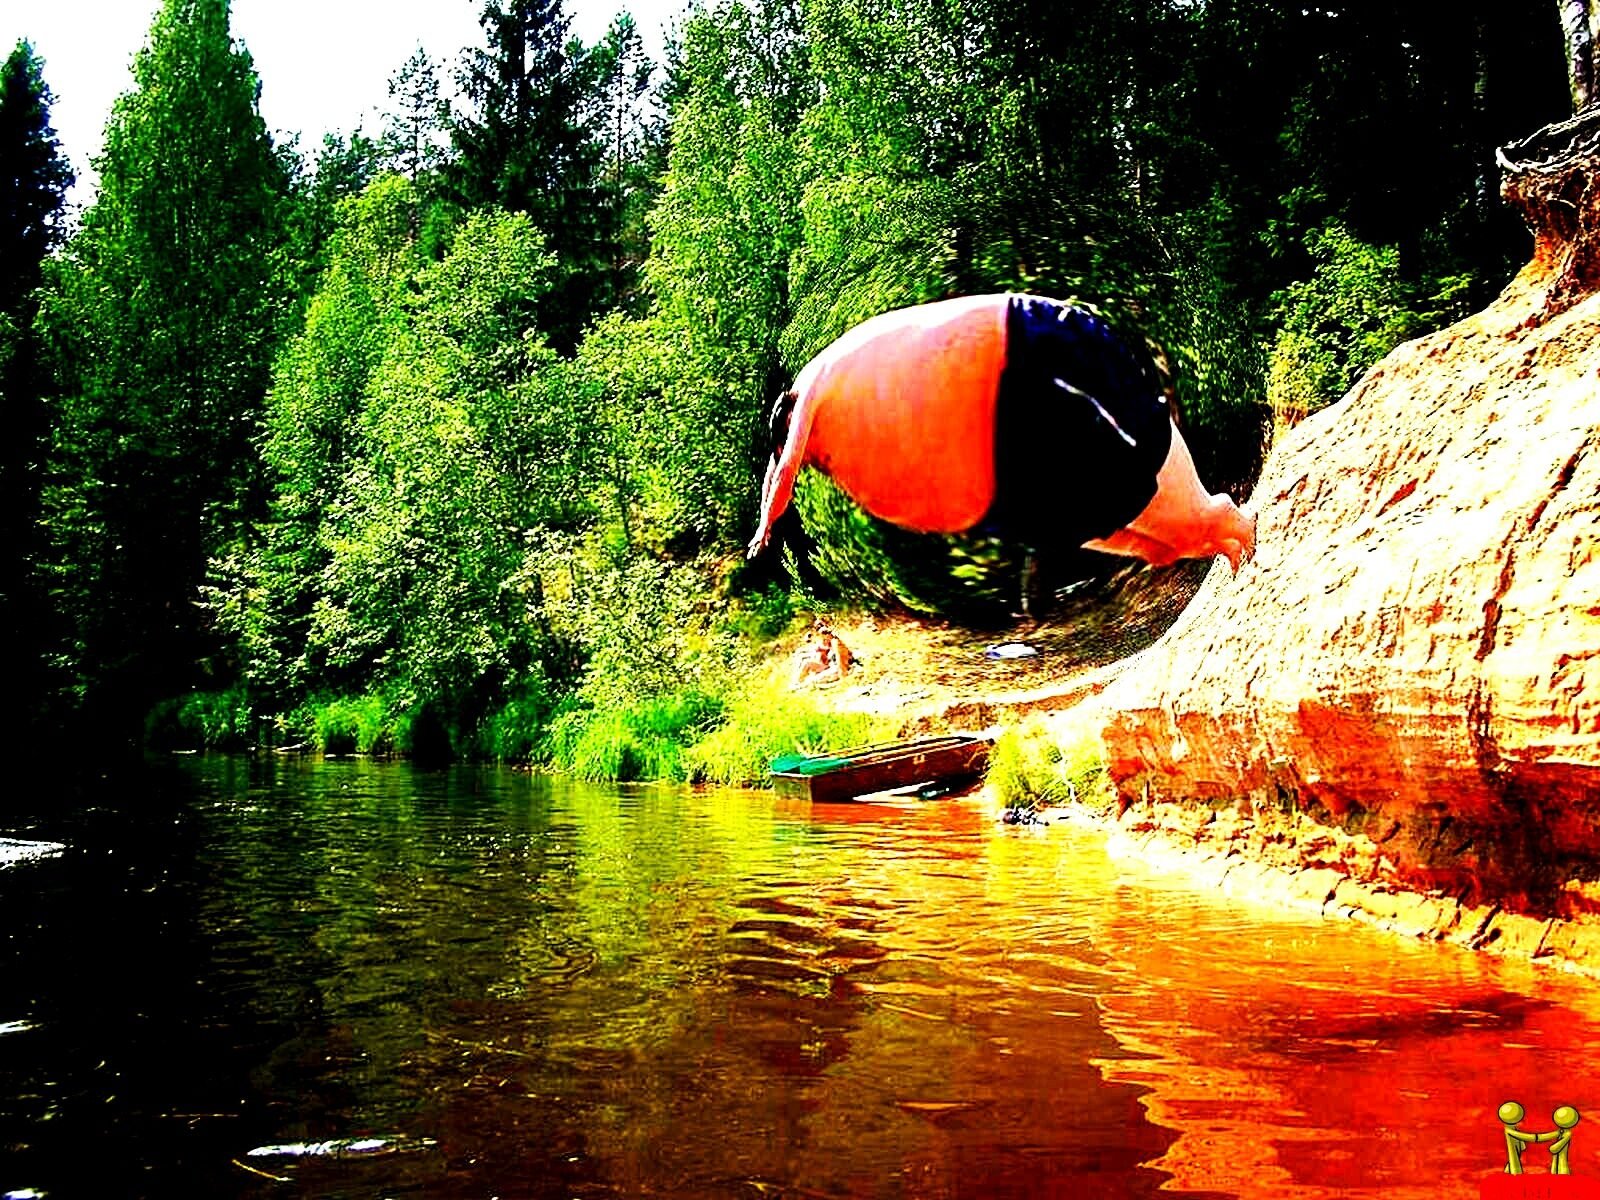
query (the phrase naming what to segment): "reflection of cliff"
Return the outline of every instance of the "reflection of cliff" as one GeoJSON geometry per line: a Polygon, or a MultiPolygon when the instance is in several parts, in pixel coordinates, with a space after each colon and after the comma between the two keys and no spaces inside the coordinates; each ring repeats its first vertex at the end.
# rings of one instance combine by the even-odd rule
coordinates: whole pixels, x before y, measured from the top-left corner
{"type": "MultiPolygon", "coordinates": [[[[1129,862],[1123,904],[1091,929],[1094,943],[1116,954],[1117,976],[1098,996],[1101,1026],[1118,1040],[1122,1053],[1097,1061],[1108,1082],[1138,1084],[1150,1090],[1140,1098],[1150,1122],[1176,1132],[1176,1140],[1147,1167],[1171,1174],[1168,1190],[1209,1190],[1250,1200],[1366,1195],[1409,1200],[1476,1196],[1477,1179],[1499,1167],[1503,1143],[1494,1114],[1503,1097],[1528,1093],[1542,1129],[1560,1096],[1593,1096],[1600,1080],[1586,1050],[1600,1034],[1600,995],[1584,983],[1439,947],[1406,944],[1366,931],[1288,917],[1273,920],[1242,905],[1226,906],[1162,882],[1160,868],[1129,862]]],[[[1547,1169],[1543,1153],[1529,1159],[1532,1170],[1547,1169]]]]}
{"type": "Polygon", "coordinates": [[[1235,577],[1217,568],[1177,625],[1109,690],[1105,738],[1119,790],[1143,823],[1202,825],[1186,814],[1199,801],[1223,814],[1233,844],[1260,849],[1287,836],[1300,840],[1300,857],[1370,884],[1436,888],[1448,898],[1495,902],[1542,915],[1584,908],[1585,882],[1600,868],[1600,480],[1600,256],[1586,238],[1600,223],[1599,157],[1589,150],[1549,166],[1517,168],[1506,187],[1538,234],[1536,258],[1487,311],[1394,351],[1343,400],[1292,431],[1271,457],[1252,502],[1259,512],[1259,558],[1235,577]]]}

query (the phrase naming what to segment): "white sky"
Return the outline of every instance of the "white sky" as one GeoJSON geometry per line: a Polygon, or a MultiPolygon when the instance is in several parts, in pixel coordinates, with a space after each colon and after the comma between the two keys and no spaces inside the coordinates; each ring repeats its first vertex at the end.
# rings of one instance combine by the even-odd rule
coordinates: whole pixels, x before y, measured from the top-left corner
{"type": "MultiPolygon", "coordinates": [[[[347,133],[359,126],[374,137],[380,132],[379,115],[387,105],[387,81],[420,44],[444,69],[440,80],[450,88],[461,49],[484,44],[478,19],[483,0],[232,0],[232,32],[251,53],[261,85],[261,114],[275,136],[298,131],[304,149],[319,145],[325,132],[347,133]]],[[[19,38],[27,37],[43,62],[44,80],[53,93],[52,125],[80,180],[69,202],[80,205],[89,199],[94,177],[89,162],[99,151],[113,100],[132,87],[132,59],[143,44],[161,0],[0,0],[0,57],[9,54],[19,38]]],[[[566,0],[572,33],[592,45],[623,9],[632,12],[650,55],[660,63],[664,31],[687,5],[687,0],[566,0]]]]}

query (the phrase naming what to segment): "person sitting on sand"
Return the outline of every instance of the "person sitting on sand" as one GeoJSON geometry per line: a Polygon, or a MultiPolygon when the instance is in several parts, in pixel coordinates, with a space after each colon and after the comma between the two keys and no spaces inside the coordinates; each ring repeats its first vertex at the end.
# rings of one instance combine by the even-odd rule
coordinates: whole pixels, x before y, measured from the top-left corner
{"type": "Polygon", "coordinates": [[[848,648],[827,623],[819,618],[812,625],[811,638],[802,649],[792,686],[796,688],[808,682],[821,685],[840,682],[848,672],[852,658],[848,648]]]}

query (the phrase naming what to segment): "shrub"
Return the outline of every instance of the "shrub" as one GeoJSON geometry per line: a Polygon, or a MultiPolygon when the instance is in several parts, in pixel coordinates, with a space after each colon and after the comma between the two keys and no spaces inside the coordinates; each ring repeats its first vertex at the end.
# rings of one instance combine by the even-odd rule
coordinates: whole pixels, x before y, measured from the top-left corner
{"type": "Polygon", "coordinates": [[[528,692],[508,700],[485,719],[478,731],[478,749],[481,756],[502,762],[526,763],[535,759],[550,713],[549,698],[542,689],[528,692]]]}
{"type": "Polygon", "coordinates": [[[723,709],[719,701],[699,691],[685,691],[615,708],[569,708],[552,719],[544,744],[546,761],[557,770],[580,779],[598,781],[685,780],[688,776],[684,749],[717,721],[723,709]]]}
{"type": "Polygon", "coordinates": [[[1402,278],[1398,249],[1361,242],[1335,221],[1309,234],[1306,243],[1315,265],[1312,278],[1292,284],[1274,297],[1279,328],[1270,356],[1267,375],[1268,400],[1280,431],[1342,397],[1368,368],[1401,342],[1463,314],[1469,301],[1464,276],[1436,278],[1432,293],[1402,278]]]}
{"type": "Polygon", "coordinates": [[[987,783],[1006,806],[1033,809],[1074,802],[1099,810],[1110,808],[1115,799],[1098,739],[1086,731],[1071,733],[1065,741],[1057,739],[1044,719],[1035,717],[1001,735],[990,756],[987,783]]]}
{"type": "Polygon", "coordinates": [[[795,616],[795,608],[789,591],[777,582],[771,582],[764,589],[744,595],[731,605],[722,626],[734,635],[761,641],[769,640],[786,630],[795,616]]]}
{"type": "Polygon", "coordinates": [[[381,696],[369,695],[357,698],[341,698],[313,705],[310,714],[312,741],[323,754],[373,753],[392,753],[399,748],[404,731],[381,696]]]}
{"type": "Polygon", "coordinates": [[[214,692],[198,692],[162,701],[155,706],[147,717],[145,727],[146,745],[158,750],[201,749],[239,750],[250,744],[251,712],[244,686],[236,685],[230,689],[214,692]]]}

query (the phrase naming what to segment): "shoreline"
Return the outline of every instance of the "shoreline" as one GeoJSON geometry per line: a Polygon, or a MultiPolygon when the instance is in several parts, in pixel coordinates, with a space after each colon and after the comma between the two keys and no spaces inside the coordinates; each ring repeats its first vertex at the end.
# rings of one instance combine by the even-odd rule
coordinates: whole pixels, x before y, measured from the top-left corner
{"type": "MultiPolygon", "coordinates": [[[[1274,863],[1241,847],[1249,819],[1198,805],[1164,815],[1147,803],[1134,803],[1120,813],[1096,813],[1080,805],[1047,809],[1046,821],[1071,823],[1099,831],[1112,858],[1132,859],[1149,868],[1178,873],[1197,886],[1213,889],[1225,899],[1295,912],[1316,914],[1326,921],[1354,920],[1390,935],[1414,941],[1443,943],[1589,979],[1600,979],[1600,914],[1538,915],[1513,912],[1496,903],[1471,904],[1453,896],[1383,881],[1365,882],[1325,862],[1274,863]]],[[[1288,860],[1304,843],[1284,840],[1278,857],[1288,860]]]]}

